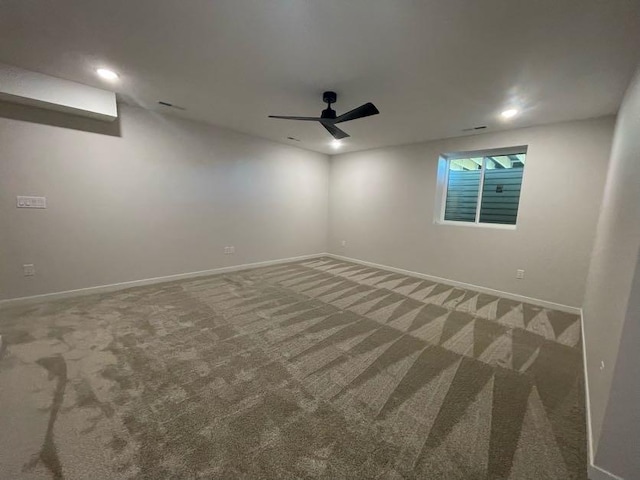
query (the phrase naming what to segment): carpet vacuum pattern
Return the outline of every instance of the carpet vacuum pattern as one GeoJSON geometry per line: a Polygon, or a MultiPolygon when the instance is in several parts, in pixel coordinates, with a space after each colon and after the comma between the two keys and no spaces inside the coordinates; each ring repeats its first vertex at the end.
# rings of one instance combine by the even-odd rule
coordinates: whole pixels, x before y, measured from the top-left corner
{"type": "Polygon", "coordinates": [[[578,316],[325,257],[263,268],[32,305],[8,307],[0,312],[0,407],[0,479],[332,479],[560,480],[586,479],[586,442],[580,322],[578,316]]]}

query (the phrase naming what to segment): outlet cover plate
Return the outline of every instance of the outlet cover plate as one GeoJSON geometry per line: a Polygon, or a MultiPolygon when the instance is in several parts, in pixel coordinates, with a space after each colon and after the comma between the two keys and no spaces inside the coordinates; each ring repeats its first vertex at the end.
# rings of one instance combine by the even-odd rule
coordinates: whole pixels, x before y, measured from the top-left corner
{"type": "Polygon", "coordinates": [[[46,197],[26,196],[17,196],[17,205],[16,203],[17,208],[36,208],[43,209],[47,208],[46,205],[46,197]]]}

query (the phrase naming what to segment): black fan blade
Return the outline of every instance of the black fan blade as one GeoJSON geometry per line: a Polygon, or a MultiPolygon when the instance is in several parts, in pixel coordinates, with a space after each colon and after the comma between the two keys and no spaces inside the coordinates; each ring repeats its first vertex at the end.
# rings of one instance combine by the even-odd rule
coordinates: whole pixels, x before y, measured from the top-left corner
{"type": "Polygon", "coordinates": [[[380,113],[378,109],[370,102],[367,103],[348,112],[337,117],[332,123],[338,123],[357,119],[378,114],[380,113]]]}
{"type": "Polygon", "coordinates": [[[334,125],[330,123],[321,122],[322,126],[336,139],[339,140],[351,136],[334,125]]]}
{"type": "Polygon", "coordinates": [[[290,120],[294,120],[313,121],[318,121],[323,120],[319,117],[307,117],[287,116],[269,116],[269,118],[285,119],[290,120]]]}

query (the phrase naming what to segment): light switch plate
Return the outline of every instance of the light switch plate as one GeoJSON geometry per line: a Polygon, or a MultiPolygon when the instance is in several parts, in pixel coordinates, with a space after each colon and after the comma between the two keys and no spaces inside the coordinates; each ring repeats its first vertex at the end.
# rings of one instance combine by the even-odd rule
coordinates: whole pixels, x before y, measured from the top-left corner
{"type": "Polygon", "coordinates": [[[46,209],[46,197],[26,196],[17,196],[17,208],[35,208],[46,209]]]}

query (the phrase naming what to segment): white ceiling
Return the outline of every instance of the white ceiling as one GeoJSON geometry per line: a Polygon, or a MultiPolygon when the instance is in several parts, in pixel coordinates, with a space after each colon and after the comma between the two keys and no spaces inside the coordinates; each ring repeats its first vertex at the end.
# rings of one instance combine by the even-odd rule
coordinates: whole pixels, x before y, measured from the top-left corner
{"type": "Polygon", "coordinates": [[[615,113],[640,56],[640,0],[108,0],[0,0],[0,62],[117,91],[121,100],[160,110],[159,99],[187,108],[173,113],[312,150],[331,153],[329,134],[318,124],[268,119],[268,114],[317,116],[324,107],[320,96],[325,89],[338,91],[338,115],[367,101],[374,102],[382,114],[341,125],[352,137],[344,141],[342,152],[461,135],[463,129],[485,124],[490,131],[615,113]],[[117,85],[96,78],[94,68],[107,65],[122,75],[117,85]],[[516,105],[523,113],[507,123],[498,118],[500,110],[516,105]],[[300,143],[287,140],[288,135],[300,139],[300,143]]]}

